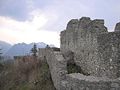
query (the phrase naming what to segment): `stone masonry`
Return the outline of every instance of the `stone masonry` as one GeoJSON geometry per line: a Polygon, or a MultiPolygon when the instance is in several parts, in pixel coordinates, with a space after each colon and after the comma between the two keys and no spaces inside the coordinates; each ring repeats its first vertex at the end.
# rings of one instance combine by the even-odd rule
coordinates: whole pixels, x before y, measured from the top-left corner
{"type": "Polygon", "coordinates": [[[51,48],[47,48],[40,50],[39,51],[39,56],[42,57],[43,55],[44,59],[46,59],[50,69],[51,75],[54,85],[57,90],[120,90],[120,31],[119,33],[120,28],[120,24],[118,23],[116,24],[115,31],[113,32],[108,32],[106,27],[104,25],[104,20],[98,19],[92,20],[88,17],[83,17],[80,19],[73,19],[69,21],[65,30],[61,32],[61,41],[60,52],[59,50],[55,51],[51,48]],[[72,62],[74,61],[76,65],[80,67],[84,73],[85,73],[90,76],[83,75],[83,73],[74,73],[68,74],[67,67],[67,62],[71,60],[72,62]]]}
{"type": "Polygon", "coordinates": [[[118,31],[120,31],[120,22],[116,24],[115,28],[115,32],[118,31]]]}
{"type": "MultiPolygon", "coordinates": [[[[68,24],[66,30],[62,31],[61,34],[61,49],[62,53],[63,53],[67,51],[71,51],[74,53],[75,57],[74,59],[77,65],[79,65],[82,69],[83,71],[93,76],[101,77],[116,78],[120,76],[120,70],[119,72],[120,63],[118,63],[120,59],[119,51],[120,49],[119,43],[120,45],[120,33],[118,32],[108,32],[106,27],[104,25],[104,20],[98,20],[100,19],[93,20],[89,20],[91,19],[87,17],[83,17],[79,20],[75,19],[72,19],[68,24]]],[[[117,30],[119,30],[120,24],[117,24],[116,29],[117,30]]]]}
{"type": "MultiPolygon", "coordinates": [[[[64,58],[62,53],[57,51],[53,51],[52,49],[43,49],[45,50],[43,51],[47,53],[44,53],[44,55],[46,59],[49,66],[49,67],[51,74],[54,85],[56,89],[57,90],[120,90],[120,78],[115,79],[111,79],[104,77],[87,76],[84,75],[79,73],[75,73],[67,74],[67,68],[66,70],[67,65],[66,67],[67,62],[64,58]]],[[[41,52],[43,52],[42,50],[41,52]]]]}

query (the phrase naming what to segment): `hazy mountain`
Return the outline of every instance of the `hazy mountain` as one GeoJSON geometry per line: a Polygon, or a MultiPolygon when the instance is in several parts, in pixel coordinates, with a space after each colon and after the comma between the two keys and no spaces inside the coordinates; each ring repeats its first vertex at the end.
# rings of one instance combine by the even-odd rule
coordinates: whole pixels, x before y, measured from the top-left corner
{"type": "Polygon", "coordinates": [[[0,41],[0,49],[3,49],[0,51],[4,54],[3,55],[12,47],[12,45],[6,42],[2,41],[0,41]]]}
{"type": "MultiPolygon", "coordinates": [[[[7,56],[12,56],[10,57],[17,56],[30,55],[31,51],[30,53],[32,46],[33,48],[34,43],[27,44],[25,43],[19,43],[14,45],[8,50],[9,51],[4,54],[7,56]]],[[[39,48],[45,48],[47,44],[46,44],[42,42],[38,43],[36,43],[38,49],[39,48]]],[[[54,46],[53,44],[52,47],[54,46]]]]}

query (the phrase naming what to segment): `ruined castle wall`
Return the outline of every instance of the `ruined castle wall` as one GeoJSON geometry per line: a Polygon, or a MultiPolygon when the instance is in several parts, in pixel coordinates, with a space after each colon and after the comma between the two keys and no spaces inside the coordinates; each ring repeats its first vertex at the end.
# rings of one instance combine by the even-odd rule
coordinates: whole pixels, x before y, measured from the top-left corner
{"type": "Polygon", "coordinates": [[[104,21],[102,20],[93,20],[93,21],[88,18],[87,18],[84,17],[79,20],[74,19],[69,22],[67,26],[66,30],[61,32],[61,50],[63,53],[67,51],[71,51],[74,52],[75,57],[74,59],[77,65],[79,65],[84,72],[88,74],[96,76],[100,76],[99,69],[99,64],[101,63],[100,59],[98,55],[98,50],[97,35],[101,33],[107,33],[107,29],[104,25],[104,21]]]}
{"type": "Polygon", "coordinates": [[[99,72],[102,73],[102,76],[108,76],[110,78],[116,78],[120,77],[120,32],[111,32],[107,33],[101,34],[97,36],[98,49],[99,57],[101,61],[100,66],[99,64],[100,70],[99,72]]]}
{"type": "Polygon", "coordinates": [[[46,49],[46,53],[45,54],[47,62],[48,63],[51,75],[54,85],[57,90],[64,90],[60,88],[63,88],[61,86],[61,82],[66,78],[67,70],[66,66],[66,62],[63,57],[61,53],[62,52],[54,51],[51,49],[46,49]]]}
{"type": "Polygon", "coordinates": [[[84,17],[79,20],[75,19],[71,20],[68,24],[66,30],[65,30],[61,32],[61,52],[57,51],[53,51],[53,49],[49,48],[40,51],[41,56],[45,56],[48,64],[53,82],[56,89],[57,90],[120,90],[120,37],[119,26],[118,24],[114,32],[108,32],[106,27],[104,25],[104,21],[102,20],[90,20],[90,18],[89,18],[84,17]],[[74,57],[74,62],[79,66],[80,66],[84,73],[90,74],[90,76],[87,76],[79,73],[75,73],[67,74],[67,61],[73,59],[74,57]]]}
{"type": "Polygon", "coordinates": [[[56,89],[57,90],[119,90],[120,88],[120,83],[119,78],[117,79],[110,79],[105,77],[101,77],[87,76],[83,75],[79,73],[77,73],[67,74],[66,65],[67,63],[61,53],[61,52],[56,51],[58,52],[51,50],[53,49],[45,49],[46,54],[42,56],[46,56],[47,63],[48,63],[51,75],[54,85],[56,89]]]}
{"type": "Polygon", "coordinates": [[[53,82],[56,89],[57,90],[85,90],[83,89],[88,90],[119,90],[120,88],[120,83],[119,79],[111,79],[104,77],[106,78],[90,76],[85,76],[81,74],[77,73],[67,74],[66,65],[66,61],[65,61],[63,56],[62,56],[61,52],[56,51],[58,52],[51,50],[53,49],[45,49],[46,54],[42,56],[46,56],[47,62],[49,66],[50,71],[53,82]]]}
{"type": "Polygon", "coordinates": [[[39,48],[38,53],[38,59],[44,60],[46,52],[46,49],[44,48],[39,48]]]}
{"type": "Polygon", "coordinates": [[[89,34],[86,32],[85,31],[83,36],[81,35],[78,36],[78,41],[77,48],[76,48],[74,53],[75,53],[74,59],[77,65],[79,65],[86,74],[95,75],[99,75],[96,68],[98,68],[97,66],[99,63],[97,49],[97,44],[96,35],[94,34],[89,33],[91,34],[89,34]]]}
{"type": "Polygon", "coordinates": [[[77,39],[76,35],[77,37],[77,32],[73,31],[73,33],[71,30],[71,32],[67,30],[66,30],[62,32],[61,35],[61,50],[64,52],[71,50],[71,51],[75,51],[75,49],[77,45],[77,39]],[[63,37],[62,38],[62,36],[63,36],[63,37]]]}
{"type": "Polygon", "coordinates": [[[116,24],[114,32],[115,31],[116,32],[120,31],[120,22],[116,24]]]}
{"type": "Polygon", "coordinates": [[[67,78],[66,78],[69,83],[68,82],[66,86],[66,90],[120,90],[120,81],[116,79],[113,80],[113,79],[104,78],[91,76],[85,76],[81,74],[77,73],[75,73],[67,75],[67,78]],[[68,89],[67,87],[68,85],[69,87],[68,89]]]}

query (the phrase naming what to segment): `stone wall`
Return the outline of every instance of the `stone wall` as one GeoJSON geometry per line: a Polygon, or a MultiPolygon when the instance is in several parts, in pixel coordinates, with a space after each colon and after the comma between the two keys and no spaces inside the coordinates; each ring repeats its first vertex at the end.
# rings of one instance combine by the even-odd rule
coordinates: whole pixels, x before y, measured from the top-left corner
{"type": "Polygon", "coordinates": [[[116,78],[120,77],[120,33],[118,32],[111,32],[107,33],[101,34],[97,36],[98,49],[99,57],[101,62],[99,64],[99,69],[100,67],[99,73],[102,73],[101,77],[102,76],[108,76],[110,78],[116,78]]]}
{"type": "Polygon", "coordinates": [[[118,31],[120,31],[120,22],[116,24],[115,28],[115,32],[118,31]]]}
{"type": "Polygon", "coordinates": [[[81,74],[77,73],[73,73],[75,74],[68,74],[67,77],[67,82],[70,82],[66,84],[66,88],[68,88],[65,90],[120,90],[120,83],[119,79],[113,79],[115,80],[111,79],[98,77],[90,76],[85,76],[81,74]],[[69,89],[68,87],[69,85],[69,89]]]}
{"type": "Polygon", "coordinates": [[[43,56],[45,56],[48,64],[49,66],[50,71],[54,85],[56,89],[57,90],[119,90],[120,88],[120,78],[114,79],[110,79],[106,77],[100,77],[90,76],[86,76],[82,74],[79,73],[75,73],[67,74],[67,62],[72,59],[71,54],[67,53],[70,54],[65,56],[68,58],[64,58],[63,54],[61,52],[57,51],[53,51],[53,50],[49,48],[50,49],[44,49],[45,52],[43,56]]]}
{"type": "Polygon", "coordinates": [[[100,19],[92,20],[88,17],[84,17],[79,20],[75,19],[72,19],[67,25],[66,30],[62,31],[61,34],[61,43],[60,52],[59,49],[55,50],[51,48],[47,48],[42,50],[39,50],[39,56],[41,56],[46,57],[43,59],[46,59],[49,66],[50,71],[54,85],[57,90],[120,90],[120,39],[119,24],[116,25],[115,32],[108,32],[106,27],[104,25],[104,20],[98,20],[100,19]],[[73,62],[80,67],[85,74],[90,75],[88,76],[78,73],[74,73],[68,74],[67,67],[67,65],[68,61],[73,62]]]}
{"type": "MultiPolygon", "coordinates": [[[[112,33],[108,32],[106,27],[104,25],[104,20],[99,19],[91,20],[90,18],[86,17],[82,17],[80,20],[74,19],[68,22],[66,29],[67,30],[62,31],[61,34],[61,52],[64,53],[68,51],[70,51],[74,52],[75,57],[74,59],[77,65],[79,65],[84,72],[94,76],[103,77],[115,78],[119,77],[119,65],[120,64],[115,62],[117,61],[119,62],[119,47],[120,41],[119,43],[120,38],[119,36],[119,32],[113,32],[112,33]],[[117,50],[111,50],[111,48],[113,48],[117,50]],[[114,55],[112,56],[109,55],[114,55]],[[112,47],[113,46],[115,47],[112,47]]],[[[118,31],[119,27],[119,22],[116,26],[117,30],[118,31]]]]}
{"type": "Polygon", "coordinates": [[[66,62],[61,53],[62,52],[56,51],[52,51],[54,50],[50,48],[48,49],[44,49],[45,52],[43,56],[45,56],[48,64],[49,66],[50,71],[51,75],[54,85],[57,90],[62,90],[61,87],[62,89],[61,85],[61,81],[65,80],[67,72],[66,63],[66,62]]]}
{"type": "Polygon", "coordinates": [[[38,59],[44,60],[45,59],[46,49],[44,48],[39,48],[38,51],[38,59]]]}
{"type": "Polygon", "coordinates": [[[107,29],[104,25],[104,20],[97,20],[99,19],[94,20],[90,20],[90,18],[86,17],[82,17],[80,20],[74,19],[69,22],[68,23],[66,30],[61,32],[61,50],[63,53],[70,50],[73,52],[74,52],[75,58],[74,58],[77,65],[79,65],[82,69],[83,71],[91,75],[99,76],[99,74],[96,68],[98,68],[97,66],[99,62],[98,63],[99,59],[97,49],[97,38],[96,38],[98,34],[106,32],[107,34],[107,29]]]}

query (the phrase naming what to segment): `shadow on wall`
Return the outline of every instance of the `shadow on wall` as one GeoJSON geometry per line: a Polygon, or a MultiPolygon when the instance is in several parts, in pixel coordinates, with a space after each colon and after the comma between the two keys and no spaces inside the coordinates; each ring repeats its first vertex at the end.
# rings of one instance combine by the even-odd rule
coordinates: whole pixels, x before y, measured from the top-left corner
{"type": "Polygon", "coordinates": [[[76,65],[75,61],[74,60],[74,52],[70,51],[68,51],[62,55],[64,56],[64,57],[67,61],[67,68],[68,74],[73,73],[80,73],[84,75],[89,76],[91,74],[86,73],[82,70],[80,66],[76,65]]]}

